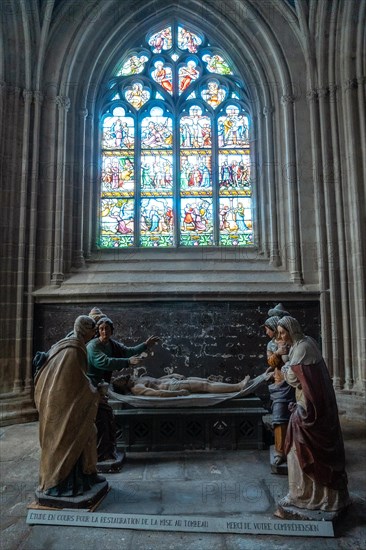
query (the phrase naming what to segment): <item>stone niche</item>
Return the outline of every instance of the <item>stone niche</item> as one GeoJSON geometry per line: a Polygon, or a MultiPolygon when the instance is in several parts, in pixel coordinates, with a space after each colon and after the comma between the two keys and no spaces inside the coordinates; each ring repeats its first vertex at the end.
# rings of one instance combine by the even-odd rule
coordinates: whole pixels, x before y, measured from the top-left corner
{"type": "MultiPolygon", "coordinates": [[[[275,305],[276,301],[265,302],[235,301],[171,301],[78,304],[39,304],[35,305],[34,350],[48,350],[53,343],[66,336],[72,329],[75,318],[79,315],[88,313],[93,306],[99,307],[114,323],[114,332],[113,337],[128,346],[132,346],[145,340],[149,335],[158,335],[161,339],[160,345],[156,345],[151,356],[145,360],[144,365],[150,375],[160,376],[169,372],[178,372],[185,375],[206,377],[210,375],[218,375],[228,382],[236,382],[248,374],[255,376],[263,372],[266,367],[266,347],[268,340],[262,325],[267,318],[268,309],[275,305]]],[[[298,319],[305,333],[315,338],[320,343],[320,320],[319,301],[283,301],[284,305],[291,314],[298,319]]]]}

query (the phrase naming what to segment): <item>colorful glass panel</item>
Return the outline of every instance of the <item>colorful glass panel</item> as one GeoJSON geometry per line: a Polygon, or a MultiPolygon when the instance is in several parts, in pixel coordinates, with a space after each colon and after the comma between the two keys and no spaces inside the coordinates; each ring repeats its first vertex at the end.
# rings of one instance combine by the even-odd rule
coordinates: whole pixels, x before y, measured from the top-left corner
{"type": "Polygon", "coordinates": [[[209,72],[224,75],[229,75],[233,74],[229,66],[220,55],[216,54],[214,55],[206,54],[202,56],[202,60],[207,64],[206,67],[209,72]]]}
{"type": "Polygon", "coordinates": [[[153,154],[142,152],[141,157],[141,195],[145,197],[162,196],[172,196],[173,188],[173,156],[164,152],[153,154]]]}
{"type": "Polygon", "coordinates": [[[102,197],[123,196],[133,196],[134,192],[134,158],[132,154],[121,153],[118,157],[106,150],[103,155],[102,178],[102,185],[101,187],[102,197]]]}
{"type": "Polygon", "coordinates": [[[150,97],[150,93],[148,90],[144,89],[142,84],[138,82],[132,83],[132,87],[126,89],[125,96],[126,100],[137,110],[138,110],[148,101],[150,97]]]}
{"type": "Polygon", "coordinates": [[[225,151],[219,154],[219,192],[221,196],[228,195],[240,195],[251,196],[250,165],[250,157],[247,151],[238,151],[232,155],[229,151],[225,151]]]}
{"type": "Polygon", "coordinates": [[[252,210],[251,209],[251,199],[246,197],[227,197],[219,199],[219,227],[220,235],[219,244],[225,246],[232,246],[249,245],[253,244],[252,210]]]}
{"type": "Polygon", "coordinates": [[[102,145],[103,149],[130,149],[134,147],[134,121],[132,117],[116,116],[106,117],[103,122],[102,145]]]}
{"type": "Polygon", "coordinates": [[[117,73],[106,86],[104,114],[102,121],[102,161],[100,201],[100,230],[98,246],[105,248],[196,246],[249,246],[253,244],[252,209],[252,180],[250,170],[250,125],[244,110],[242,84],[237,78],[231,78],[233,71],[225,57],[208,45],[200,52],[204,38],[181,25],[173,29],[168,23],[164,28],[150,35],[140,50],[131,50],[120,65],[117,73]]]}
{"type": "Polygon", "coordinates": [[[151,149],[158,148],[172,148],[173,141],[172,124],[172,119],[167,117],[157,115],[155,116],[145,117],[142,122],[141,129],[141,144],[142,148],[147,148],[151,149]]]}
{"type": "Polygon", "coordinates": [[[140,55],[134,55],[127,59],[123,65],[119,72],[117,72],[117,76],[127,76],[141,73],[144,70],[145,64],[148,60],[148,56],[142,54],[140,55]]]}
{"type": "Polygon", "coordinates": [[[117,199],[103,198],[101,202],[101,208],[100,217],[101,223],[100,242],[100,246],[105,248],[126,247],[130,247],[134,245],[134,199],[117,199]]]}
{"type": "Polygon", "coordinates": [[[181,196],[212,195],[212,158],[211,153],[206,153],[203,151],[194,151],[181,154],[180,171],[180,192],[181,196]]]}
{"type": "Polygon", "coordinates": [[[193,60],[189,60],[186,64],[181,66],[178,71],[179,79],[179,94],[183,93],[187,89],[191,83],[199,77],[199,70],[196,69],[197,63],[193,60]]]}
{"type": "Polygon", "coordinates": [[[196,105],[190,108],[189,115],[181,117],[180,122],[180,144],[182,149],[191,148],[207,148],[212,146],[211,123],[210,117],[202,114],[202,109],[196,105]]]}
{"type": "Polygon", "coordinates": [[[183,246],[208,246],[213,245],[213,209],[212,198],[202,197],[181,198],[180,239],[180,244],[183,246]]]}
{"type": "Polygon", "coordinates": [[[226,116],[218,117],[218,144],[220,148],[225,147],[240,147],[249,146],[249,129],[248,118],[240,113],[239,109],[235,106],[229,106],[226,110],[226,116]]]}
{"type": "Polygon", "coordinates": [[[159,60],[154,63],[155,69],[151,73],[152,78],[159,84],[161,85],[164,90],[171,94],[173,93],[172,72],[171,67],[165,65],[163,61],[159,60]]]}
{"type": "Polygon", "coordinates": [[[225,98],[226,94],[225,90],[221,87],[217,81],[209,81],[207,84],[208,88],[204,89],[201,93],[202,97],[211,107],[216,108],[225,98]]]}
{"type": "Polygon", "coordinates": [[[141,198],[141,204],[140,227],[140,238],[141,246],[146,247],[165,247],[174,245],[174,229],[173,202],[171,198],[163,198],[141,198]]]}
{"type": "Polygon", "coordinates": [[[154,34],[149,38],[148,43],[151,46],[153,53],[160,53],[164,50],[169,50],[172,46],[172,36],[171,27],[167,27],[154,34]]]}
{"type": "Polygon", "coordinates": [[[198,48],[202,43],[201,38],[197,34],[193,33],[184,27],[178,26],[178,47],[182,50],[187,50],[191,53],[196,53],[198,48]]]}

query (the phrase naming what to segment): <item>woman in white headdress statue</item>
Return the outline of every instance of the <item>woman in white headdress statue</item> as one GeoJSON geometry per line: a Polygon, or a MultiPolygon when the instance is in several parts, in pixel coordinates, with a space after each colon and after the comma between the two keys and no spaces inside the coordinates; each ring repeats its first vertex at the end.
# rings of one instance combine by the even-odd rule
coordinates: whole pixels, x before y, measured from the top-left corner
{"type": "Polygon", "coordinates": [[[289,494],[278,502],[280,507],[293,506],[304,509],[334,512],[345,508],[349,503],[344,447],[334,389],[328,370],[317,344],[313,338],[304,335],[297,320],[289,316],[285,316],[278,321],[277,331],[281,340],[291,346],[287,363],[281,368],[287,382],[296,389],[296,402],[291,406],[292,410],[286,437],[285,450],[287,456],[289,483],[289,494]]]}

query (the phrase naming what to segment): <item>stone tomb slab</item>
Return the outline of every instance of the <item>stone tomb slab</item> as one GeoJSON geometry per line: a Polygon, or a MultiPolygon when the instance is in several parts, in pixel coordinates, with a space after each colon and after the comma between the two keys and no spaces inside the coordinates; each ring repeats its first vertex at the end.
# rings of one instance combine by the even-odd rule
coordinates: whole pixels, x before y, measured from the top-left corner
{"type": "Polygon", "coordinates": [[[83,511],[65,510],[52,511],[28,510],[27,523],[33,525],[53,525],[128,529],[147,531],[162,531],[208,533],[271,535],[299,536],[312,537],[334,537],[333,522],[322,521],[280,520],[258,516],[235,516],[213,517],[197,515],[167,515],[91,513],[83,511]]]}

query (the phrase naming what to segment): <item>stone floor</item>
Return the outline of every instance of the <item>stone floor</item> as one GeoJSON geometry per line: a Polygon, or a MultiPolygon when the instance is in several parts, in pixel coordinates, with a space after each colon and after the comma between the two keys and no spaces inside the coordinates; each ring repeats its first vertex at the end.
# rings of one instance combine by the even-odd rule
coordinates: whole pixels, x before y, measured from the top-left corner
{"type": "MultiPolygon", "coordinates": [[[[39,452],[37,432],[38,423],[21,424],[2,428],[0,432],[1,468],[1,550],[130,550],[213,550],[286,550],[301,547],[301,550],[364,550],[366,546],[366,478],[365,473],[366,437],[364,424],[342,420],[346,449],[350,491],[353,504],[337,524],[336,538],[311,538],[288,536],[167,532],[60,526],[26,525],[27,504],[34,500],[34,491],[37,485],[39,452]]],[[[271,474],[268,451],[254,451],[202,451],[179,453],[129,453],[120,474],[106,474],[112,489],[99,507],[97,512],[211,516],[232,518],[247,514],[258,514],[271,519],[276,506],[276,500],[287,493],[287,477],[271,474]]]]}

